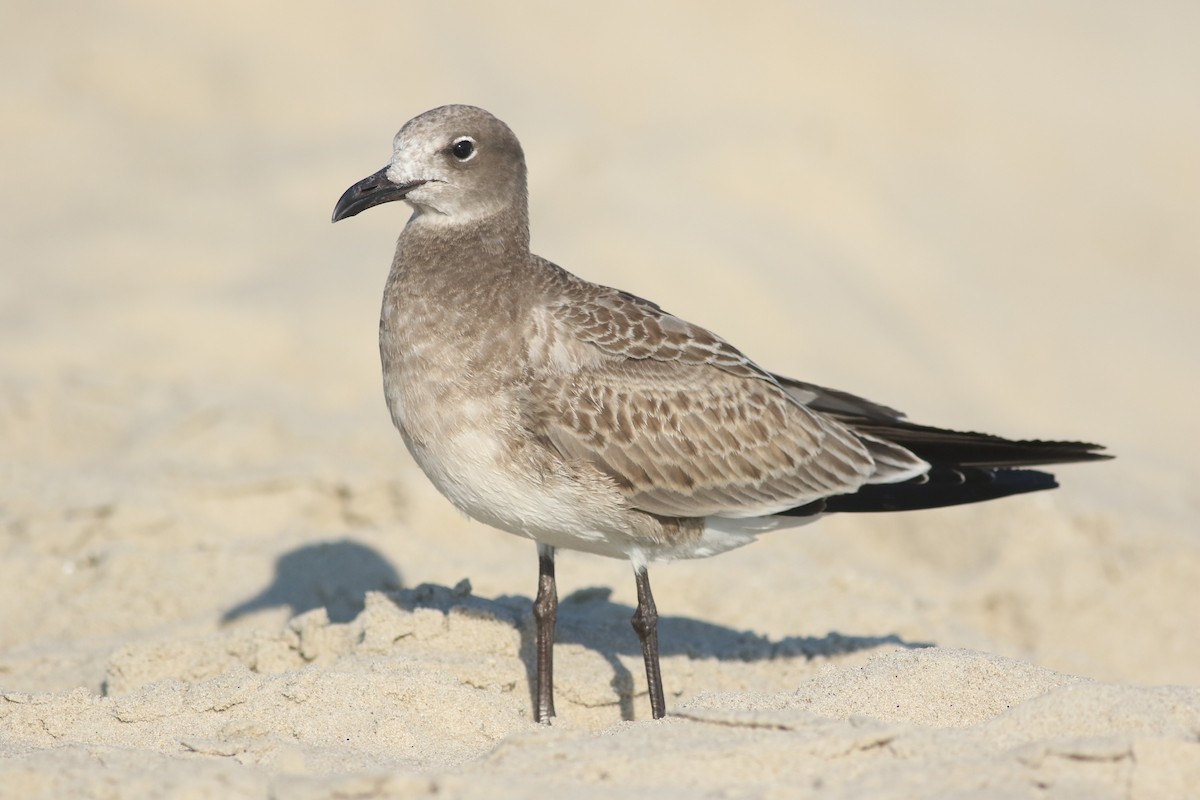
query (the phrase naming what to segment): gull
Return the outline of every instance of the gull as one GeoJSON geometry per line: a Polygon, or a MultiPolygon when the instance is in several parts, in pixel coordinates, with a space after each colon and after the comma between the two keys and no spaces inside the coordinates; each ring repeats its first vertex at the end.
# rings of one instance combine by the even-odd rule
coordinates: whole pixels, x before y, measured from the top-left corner
{"type": "Polygon", "coordinates": [[[547,724],[554,715],[552,666],[556,614],[555,551],[561,548],[630,560],[639,599],[631,621],[642,647],[653,719],[666,716],[659,659],[656,608],[647,573],[651,562],[711,556],[749,543],[765,532],[804,524],[830,513],[916,510],[988,500],[1058,486],[1052,474],[1022,467],[1108,458],[1097,444],[1012,439],[914,424],[886,405],[769,372],[724,339],[640,297],[579,278],[530,251],[525,157],[510,127],[482,108],[449,104],[414,117],[394,137],[392,157],[385,168],[351,186],[335,204],[334,223],[386,202],[404,200],[414,212],[401,232],[384,289],[379,334],[384,391],[391,417],[416,463],[451,503],[479,522],[536,541],[540,576],[533,611],[536,627],[535,719],[547,724]]]}

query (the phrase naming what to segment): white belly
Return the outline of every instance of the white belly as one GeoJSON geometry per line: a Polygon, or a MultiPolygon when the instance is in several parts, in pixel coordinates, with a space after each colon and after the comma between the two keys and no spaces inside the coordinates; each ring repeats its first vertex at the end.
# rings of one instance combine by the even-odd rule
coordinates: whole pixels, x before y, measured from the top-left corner
{"type": "Polygon", "coordinates": [[[414,459],[434,485],[451,503],[474,519],[504,531],[550,545],[615,557],[627,557],[632,543],[623,500],[611,484],[586,483],[556,456],[518,429],[503,397],[495,396],[480,400],[432,403],[412,398],[412,385],[388,392],[389,409],[414,459]]]}

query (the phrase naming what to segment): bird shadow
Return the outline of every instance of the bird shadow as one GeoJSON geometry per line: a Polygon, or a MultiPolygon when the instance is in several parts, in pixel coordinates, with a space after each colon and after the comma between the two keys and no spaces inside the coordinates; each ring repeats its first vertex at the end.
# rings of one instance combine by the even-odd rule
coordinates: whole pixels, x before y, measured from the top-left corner
{"type": "Polygon", "coordinates": [[[229,623],[256,611],[287,606],[293,616],[321,607],[326,608],[330,622],[343,623],[353,621],[363,609],[366,592],[371,590],[394,591],[403,587],[401,575],[377,550],[350,540],[343,539],[304,546],[281,555],[276,561],[274,576],[270,584],[257,594],[237,604],[222,614],[221,623],[229,623]]]}
{"type": "MultiPolygon", "coordinates": [[[[382,591],[400,610],[433,609],[447,615],[453,610],[489,617],[512,626],[520,634],[519,656],[524,665],[531,703],[536,695],[536,630],[530,597],[510,594],[487,598],[472,594],[468,580],[453,588],[431,583],[404,589],[400,572],[373,548],[345,539],[307,545],[281,555],[276,561],[274,577],[268,586],[222,613],[221,623],[228,623],[260,610],[287,607],[292,616],[325,607],[330,623],[352,623],[364,609],[367,591],[382,591]]],[[[829,657],[889,645],[913,649],[929,647],[932,643],[906,641],[894,634],[879,636],[849,636],[834,632],[818,637],[793,636],[775,640],[763,635],[680,616],[659,616],[660,656],[751,662],[776,659],[829,657]]],[[[556,643],[580,645],[600,655],[612,670],[611,684],[623,720],[634,720],[633,676],[622,658],[641,657],[640,642],[629,624],[635,608],[611,601],[611,588],[590,586],[571,593],[559,602],[556,643]]]]}
{"type": "MultiPolygon", "coordinates": [[[[879,636],[848,636],[833,631],[821,637],[792,636],[774,640],[767,636],[680,616],[660,616],[658,625],[661,657],[682,655],[689,658],[750,662],[789,658],[811,659],[852,653],[885,645],[914,649],[932,647],[932,643],[907,641],[895,634],[879,636]]],[[[610,683],[618,700],[622,720],[634,720],[633,676],[621,657],[642,655],[640,643],[629,622],[635,608],[611,601],[611,589],[603,586],[580,589],[559,601],[555,642],[577,644],[598,653],[610,666],[614,674],[610,683]]],[[[519,656],[524,664],[531,702],[536,702],[536,630],[530,597],[505,595],[490,599],[471,594],[467,580],[452,589],[431,583],[387,594],[397,607],[410,612],[418,608],[435,609],[449,616],[452,609],[486,616],[511,624],[520,634],[519,656]]]]}

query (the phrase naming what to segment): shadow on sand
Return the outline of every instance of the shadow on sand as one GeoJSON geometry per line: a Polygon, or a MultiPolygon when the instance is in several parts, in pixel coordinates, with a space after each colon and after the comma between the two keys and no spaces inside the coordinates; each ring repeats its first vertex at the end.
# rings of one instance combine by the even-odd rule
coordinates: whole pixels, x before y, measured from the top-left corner
{"type": "Polygon", "coordinates": [[[305,546],[280,556],[277,561],[273,581],[258,594],[237,604],[222,615],[221,622],[227,623],[259,610],[286,606],[294,616],[319,607],[326,608],[330,622],[343,623],[353,620],[364,608],[364,598],[367,591],[395,591],[403,586],[401,575],[382,555],[372,548],[349,540],[338,540],[305,546]]]}
{"type": "MultiPolygon", "coordinates": [[[[374,549],[345,539],[306,546],[279,557],[273,581],[258,594],[233,606],[221,616],[225,623],[259,610],[287,606],[294,616],[324,606],[331,623],[351,623],[363,609],[367,591],[383,591],[400,609],[411,611],[420,608],[435,609],[447,615],[453,608],[490,617],[513,626],[521,636],[520,656],[525,665],[531,701],[535,691],[535,630],[530,597],[505,595],[490,599],[472,595],[467,581],[454,588],[429,583],[405,590],[399,571],[374,549]]],[[[889,644],[913,649],[927,647],[930,643],[908,642],[893,634],[878,636],[847,636],[834,632],[821,637],[786,637],[777,641],[758,634],[679,616],[659,617],[660,655],[747,662],[783,658],[815,658],[855,652],[889,644]]],[[[556,642],[578,644],[600,654],[614,670],[611,684],[619,700],[622,719],[633,720],[632,676],[620,657],[641,657],[640,644],[630,625],[633,607],[612,601],[609,588],[593,587],[577,591],[559,601],[556,642]]]]}
{"type": "MultiPolygon", "coordinates": [[[[821,637],[787,637],[777,640],[747,631],[738,630],[686,617],[661,616],[659,620],[660,655],[747,662],[785,658],[814,658],[845,654],[887,645],[916,649],[934,646],[924,642],[908,642],[894,634],[879,636],[846,636],[833,632],[821,637]]],[[[611,601],[611,589],[594,586],[577,591],[559,601],[556,643],[576,643],[601,655],[613,669],[612,686],[620,704],[622,720],[635,719],[631,691],[633,676],[619,657],[632,655],[641,660],[641,646],[629,622],[635,608],[611,601]]],[[[399,608],[410,611],[420,608],[435,609],[447,615],[454,608],[485,615],[512,625],[521,635],[520,657],[525,666],[531,701],[535,698],[535,656],[536,636],[531,597],[503,595],[491,600],[473,595],[465,583],[452,589],[441,585],[425,584],[388,595],[399,608]]]]}

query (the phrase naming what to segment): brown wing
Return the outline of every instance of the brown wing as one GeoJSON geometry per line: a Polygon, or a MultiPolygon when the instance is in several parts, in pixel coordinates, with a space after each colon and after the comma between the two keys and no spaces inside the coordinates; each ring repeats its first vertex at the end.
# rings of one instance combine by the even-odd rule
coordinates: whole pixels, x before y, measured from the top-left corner
{"type": "Polygon", "coordinates": [[[618,483],[634,507],[663,516],[755,516],[774,513],[830,495],[850,492],[869,481],[885,479],[875,453],[879,451],[913,475],[925,465],[905,451],[858,437],[842,424],[799,403],[770,376],[724,340],[632,296],[595,287],[595,295],[548,307],[538,327],[532,363],[542,365],[531,384],[540,417],[530,423],[566,457],[591,463],[618,483]]]}

